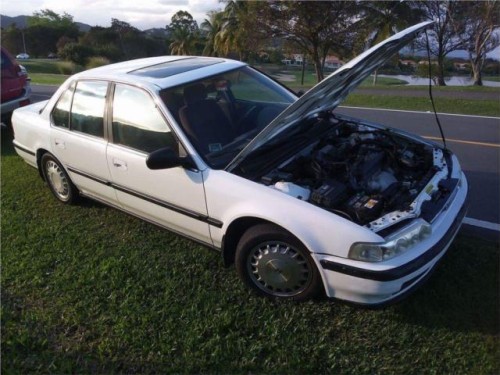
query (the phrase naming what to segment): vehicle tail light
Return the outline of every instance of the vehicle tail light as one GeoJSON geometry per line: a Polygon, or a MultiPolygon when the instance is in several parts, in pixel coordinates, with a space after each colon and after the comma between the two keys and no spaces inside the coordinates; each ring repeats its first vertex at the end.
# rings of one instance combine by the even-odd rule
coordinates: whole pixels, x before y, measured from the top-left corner
{"type": "Polygon", "coordinates": [[[17,65],[16,68],[17,75],[20,77],[26,76],[28,75],[27,71],[23,66],[19,65],[17,65]]]}

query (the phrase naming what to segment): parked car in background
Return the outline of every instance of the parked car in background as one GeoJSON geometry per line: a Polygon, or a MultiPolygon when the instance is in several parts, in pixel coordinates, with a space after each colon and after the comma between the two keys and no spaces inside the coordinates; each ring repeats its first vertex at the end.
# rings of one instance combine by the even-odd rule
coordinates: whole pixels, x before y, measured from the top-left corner
{"type": "Polygon", "coordinates": [[[9,123],[12,112],[15,109],[30,104],[31,89],[28,74],[25,68],[20,65],[16,61],[5,48],[1,47],[1,102],[0,102],[2,122],[9,123]]]}
{"type": "Polygon", "coordinates": [[[26,53],[20,53],[22,54],[18,54],[16,57],[16,59],[28,59],[31,57],[26,53]]]}
{"type": "Polygon", "coordinates": [[[50,53],[46,56],[50,59],[57,59],[58,57],[59,56],[55,53],[52,52],[50,53]]]}
{"type": "Polygon", "coordinates": [[[425,139],[385,126],[337,114],[333,111],[351,91],[432,22],[427,22],[408,28],[365,52],[339,69],[299,98],[285,87],[242,62],[219,58],[170,56],[142,59],[100,67],[77,74],[66,81],[50,100],[16,110],[13,117],[15,151],[29,164],[38,169],[55,197],[63,203],[74,203],[81,194],[183,235],[221,252],[226,264],[234,263],[242,281],[262,295],[273,298],[303,300],[324,292],[327,296],[364,305],[382,305],[402,298],[426,280],[456,235],[466,211],[467,181],[456,158],[451,151],[425,139]]]}

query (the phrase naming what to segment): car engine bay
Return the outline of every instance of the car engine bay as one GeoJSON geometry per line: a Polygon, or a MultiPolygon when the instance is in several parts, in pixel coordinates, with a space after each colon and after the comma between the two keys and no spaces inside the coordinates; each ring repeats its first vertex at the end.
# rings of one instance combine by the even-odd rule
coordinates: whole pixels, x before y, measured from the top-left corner
{"type": "MultiPolygon", "coordinates": [[[[260,178],[261,183],[327,210],[356,223],[377,230],[388,225],[377,225],[375,221],[392,212],[407,213],[414,209],[414,203],[431,179],[435,181],[437,172],[442,171],[442,175],[437,181],[446,175],[446,165],[442,151],[429,145],[408,139],[388,129],[381,129],[352,121],[341,121],[336,127],[318,142],[301,153],[286,161],[260,178]]],[[[400,214],[398,219],[406,215],[400,214]]]]}

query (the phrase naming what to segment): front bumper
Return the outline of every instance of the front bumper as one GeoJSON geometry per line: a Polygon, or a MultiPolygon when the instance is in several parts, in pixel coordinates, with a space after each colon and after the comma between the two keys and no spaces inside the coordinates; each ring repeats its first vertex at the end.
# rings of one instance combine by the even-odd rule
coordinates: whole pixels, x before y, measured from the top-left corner
{"type": "Polygon", "coordinates": [[[467,211],[467,181],[463,175],[460,190],[447,209],[433,225],[434,235],[424,244],[425,248],[412,258],[402,257],[402,263],[387,267],[381,264],[358,262],[340,259],[333,256],[315,255],[316,260],[320,265],[326,292],[329,297],[348,301],[355,304],[373,307],[384,306],[398,301],[413,291],[428,278],[439,261],[443,257],[458,231],[467,211]]]}

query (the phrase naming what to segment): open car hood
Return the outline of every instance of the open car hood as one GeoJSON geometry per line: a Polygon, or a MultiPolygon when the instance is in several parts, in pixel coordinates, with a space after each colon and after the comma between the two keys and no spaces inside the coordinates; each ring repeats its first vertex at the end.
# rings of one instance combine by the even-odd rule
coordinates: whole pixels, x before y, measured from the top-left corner
{"type": "Polygon", "coordinates": [[[248,155],[280,135],[286,137],[286,133],[306,119],[315,116],[322,112],[334,110],[346,97],[352,91],[372,73],[380,67],[397,52],[411,41],[422,31],[434,23],[433,20],[417,24],[402,31],[374,46],[347,63],[312,88],[287,108],[279,115],[246,146],[227,166],[226,170],[231,171],[237,167],[248,155]]]}

